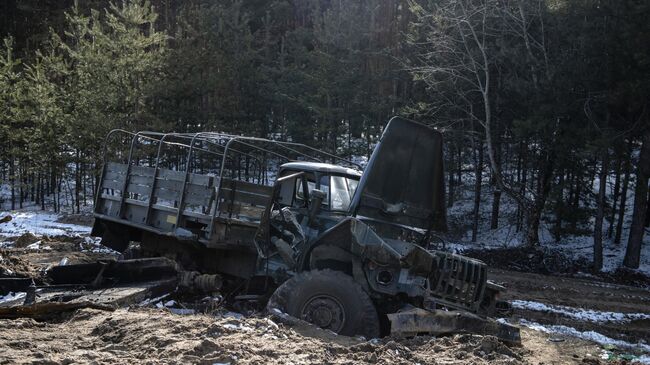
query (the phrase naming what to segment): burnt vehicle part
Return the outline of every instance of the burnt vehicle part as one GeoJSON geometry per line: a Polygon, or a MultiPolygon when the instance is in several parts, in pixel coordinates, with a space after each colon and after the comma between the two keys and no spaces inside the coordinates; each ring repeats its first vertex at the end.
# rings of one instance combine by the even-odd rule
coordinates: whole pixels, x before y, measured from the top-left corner
{"type": "Polygon", "coordinates": [[[92,234],[102,236],[106,245],[122,252],[131,241],[138,241],[145,256],[164,256],[175,260],[184,270],[220,275],[224,286],[236,298],[268,304],[267,308],[274,308],[341,333],[371,336],[390,332],[389,314],[402,313],[413,307],[435,314],[439,311],[463,311],[483,319],[494,307],[498,289],[487,281],[487,268],[482,262],[442,251],[428,250],[433,231],[445,229],[444,181],[442,161],[442,138],[438,132],[424,125],[394,117],[388,124],[363,173],[350,162],[301,144],[216,133],[197,133],[191,134],[112,131],[107,138],[106,151],[113,148],[117,157],[110,160],[106,156],[95,207],[95,223],[92,234]],[[128,153],[118,146],[129,145],[128,153]],[[343,167],[325,161],[338,161],[343,167]]]}
{"type": "Polygon", "coordinates": [[[11,291],[26,292],[25,296],[13,302],[4,303],[0,307],[0,318],[35,317],[46,317],[55,314],[82,308],[91,308],[107,310],[113,310],[120,306],[138,303],[146,299],[177,290],[200,293],[213,293],[221,290],[222,280],[219,275],[201,273],[181,270],[175,261],[164,258],[146,258],[130,260],[105,260],[91,263],[57,266],[50,268],[43,280],[44,284],[36,285],[32,279],[27,279],[19,286],[13,287],[11,291]]]}
{"type": "Polygon", "coordinates": [[[179,281],[175,262],[162,258],[152,258],[150,259],[117,261],[113,260],[106,260],[93,263],[58,266],[50,268],[43,280],[43,284],[36,285],[31,279],[28,285],[13,289],[27,293],[22,299],[0,305],[0,318],[35,317],[48,317],[60,313],[82,308],[91,308],[107,310],[113,310],[122,305],[133,304],[141,301],[148,297],[155,296],[174,289],[179,281]]]}
{"type": "Polygon", "coordinates": [[[459,333],[471,333],[483,335],[492,335],[510,344],[517,345],[521,345],[521,340],[520,333],[518,328],[495,320],[490,318],[481,317],[474,314],[462,311],[444,311],[440,310],[433,312],[419,308],[411,307],[395,313],[387,314],[391,324],[391,335],[400,336],[413,336],[424,333],[431,334],[438,336],[459,333]]]}

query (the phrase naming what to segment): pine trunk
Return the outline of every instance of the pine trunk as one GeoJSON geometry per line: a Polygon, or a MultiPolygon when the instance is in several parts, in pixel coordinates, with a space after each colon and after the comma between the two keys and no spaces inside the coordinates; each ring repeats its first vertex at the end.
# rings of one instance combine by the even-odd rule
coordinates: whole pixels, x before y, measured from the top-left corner
{"type": "Polygon", "coordinates": [[[617,204],[620,192],[621,178],[620,180],[621,175],[622,159],[620,154],[617,159],[615,176],[615,180],[611,207],[612,207],[610,216],[609,220],[609,224],[607,232],[607,237],[611,239],[613,233],[613,229],[615,225],[616,211],[616,204],[617,204]]]}
{"type": "Polygon", "coordinates": [[[493,202],[491,216],[491,229],[494,230],[498,228],[499,213],[500,207],[500,202],[502,193],[499,187],[495,185],[494,190],[495,188],[493,195],[493,202]]]}
{"type": "Polygon", "coordinates": [[[621,191],[621,195],[618,214],[618,218],[616,226],[614,241],[615,244],[620,244],[622,236],[622,232],[625,214],[626,208],[627,199],[627,195],[631,171],[631,156],[628,155],[625,163],[624,172],[624,176],[621,191]]]}
{"type": "Polygon", "coordinates": [[[599,188],[597,206],[597,211],[594,228],[593,264],[593,269],[599,271],[602,269],[603,261],[603,250],[602,233],[604,213],[604,207],[606,203],[606,190],[607,184],[608,162],[608,152],[606,148],[602,153],[602,164],[599,176],[599,188]]]}
{"type": "Polygon", "coordinates": [[[650,128],[644,134],[642,146],[637,168],[635,194],[632,222],[625,256],[623,264],[629,268],[638,269],[640,261],[640,254],[644,231],[645,216],[647,208],[648,181],[650,177],[650,128]]]}
{"type": "Polygon", "coordinates": [[[15,179],[15,162],[13,158],[12,157],[10,164],[10,171],[11,191],[11,209],[15,211],[16,203],[16,199],[15,192],[16,194],[15,179]]]}
{"type": "Polygon", "coordinates": [[[472,242],[476,242],[478,230],[480,209],[481,191],[482,180],[483,154],[483,144],[481,140],[477,145],[477,152],[475,152],[475,165],[475,188],[474,205],[473,214],[472,237],[472,242]]]}
{"type": "Polygon", "coordinates": [[[454,157],[453,149],[453,145],[450,144],[450,158],[448,166],[449,166],[448,177],[448,194],[447,207],[452,207],[454,202],[455,188],[454,174],[452,168],[454,165],[453,161],[454,157]]]}

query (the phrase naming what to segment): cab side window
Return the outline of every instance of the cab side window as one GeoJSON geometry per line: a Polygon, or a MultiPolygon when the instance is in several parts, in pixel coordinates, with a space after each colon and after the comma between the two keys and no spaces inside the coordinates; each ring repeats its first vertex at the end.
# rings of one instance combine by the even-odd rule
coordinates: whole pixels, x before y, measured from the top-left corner
{"type": "MultiPolygon", "coordinates": [[[[307,197],[304,191],[303,186],[303,180],[299,178],[295,182],[295,197],[293,207],[300,208],[308,206],[307,197]]],[[[308,192],[310,193],[314,188],[315,190],[316,185],[314,179],[306,175],[308,192]]]]}
{"type": "Polygon", "coordinates": [[[319,189],[326,194],[326,198],[324,200],[323,198],[322,207],[325,209],[329,209],[330,203],[329,205],[330,197],[330,176],[322,176],[320,179],[320,187],[319,189]]]}
{"type": "Polygon", "coordinates": [[[301,181],[298,177],[284,182],[281,184],[278,199],[278,203],[283,206],[291,206],[293,202],[294,194],[294,188],[296,185],[295,181],[301,181]]]}
{"type": "Polygon", "coordinates": [[[328,176],[322,176],[320,180],[320,190],[326,194],[326,199],[323,200],[323,208],[333,211],[339,211],[344,212],[348,210],[355,191],[359,181],[340,176],[332,175],[333,176],[326,175],[328,176]]]}

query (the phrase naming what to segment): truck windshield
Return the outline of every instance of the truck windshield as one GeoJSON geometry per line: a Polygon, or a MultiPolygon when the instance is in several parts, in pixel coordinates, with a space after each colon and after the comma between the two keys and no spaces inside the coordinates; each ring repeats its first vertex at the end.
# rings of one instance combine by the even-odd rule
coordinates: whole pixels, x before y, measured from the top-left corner
{"type": "Polygon", "coordinates": [[[320,189],[327,194],[327,198],[323,201],[323,205],[332,211],[348,211],[353,196],[358,184],[358,180],[347,177],[331,175],[333,176],[322,176],[320,182],[320,189]]]}

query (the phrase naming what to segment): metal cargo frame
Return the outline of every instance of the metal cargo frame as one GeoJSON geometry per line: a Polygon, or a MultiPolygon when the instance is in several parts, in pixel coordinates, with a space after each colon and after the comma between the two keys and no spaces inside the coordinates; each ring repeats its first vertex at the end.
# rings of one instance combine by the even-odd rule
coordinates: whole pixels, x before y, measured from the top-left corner
{"type": "Polygon", "coordinates": [[[272,193],[272,188],[259,182],[273,183],[265,176],[270,168],[278,169],[281,163],[296,161],[337,162],[361,169],[360,165],[330,153],[299,143],[210,132],[184,133],[163,133],[150,131],[132,132],[121,129],[114,129],[107,134],[103,148],[103,164],[96,194],[94,216],[100,219],[138,228],[158,234],[197,241],[207,244],[218,244],[219,237],[223,237],[225,230],[246,229],[250,231],[259,225],[259,218],[253,213],[246,216],[245,202],[248,211],[258,211],[267,205],[272,193]],[[166,149],[170,147],[185,149],[187,154],[177,160],[177,168],[164,169],[160,166],[166,149]],[[124,149],[117,148],[122,154],[122,163],[108,161],[108,152],[117,136],[129,144],[128,155],[124,156],[124,149]],[[192,173],[192,163],[198,152],[210,154],[209,163],[213,174],[192,173]],[[148,158],[149,166],[141,166],[143,159],[134,157],[134,152],[138,146],[155,147],[155,159],[148,158]],[[248,171],[249,161],[256,164],[261,177],[254,183],[248,171]],[[241,158],[246,160],[246,178],[241,180],[241,158]],[[184,222],[194,222],[194,228],[200,227],[200,232],[192,231],[184,222]],[[188,205],[199,206],[202,211],[186,210],[188,205]],[[159,201],[173,201],[172,205],[158,204],[159,201]],[[219,227],[218,222],[226,223],[219,227]],[[241,215],[243,219],[233,218],[241,215]]]}

